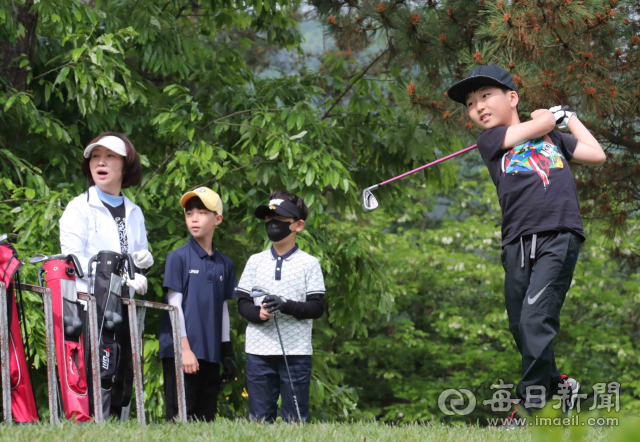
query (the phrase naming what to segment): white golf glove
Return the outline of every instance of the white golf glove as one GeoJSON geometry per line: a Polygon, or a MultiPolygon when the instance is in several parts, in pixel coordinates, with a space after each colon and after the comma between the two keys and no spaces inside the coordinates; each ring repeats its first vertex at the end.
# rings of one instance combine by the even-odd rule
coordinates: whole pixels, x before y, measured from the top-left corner
{"type": "Polygon", "coordinates": [[[133,258],[135,266],[141,269],[148,269],[154,264],[154,260],[151,254],[148,250],[144,249],[133,253],[133,258]]]}
{"type": "Polygon", "coordinates": [[[134,275],[135,276],[133,280],[129,278],[128,274],[125,274],[123,280],[124,283],[135,290],[136,294],[144,296],[146,294],[148,287],[148,282],[146,277],[136,272],[134,275]]]}
{"type": "Polygon", "coordinates": [[[563,129],[566,128],[570,119],[574,114],[573,112],[569,111],[562,110],[562,106],[558,105],[551,108],[548,110],[553,114],[556,121],[556,124],[559,129],[563,129]]]}

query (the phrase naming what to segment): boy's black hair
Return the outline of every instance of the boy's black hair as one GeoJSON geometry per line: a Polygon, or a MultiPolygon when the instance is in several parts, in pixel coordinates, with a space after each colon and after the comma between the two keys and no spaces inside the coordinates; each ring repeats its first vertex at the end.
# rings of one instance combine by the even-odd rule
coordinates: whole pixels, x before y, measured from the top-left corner
{"type": "Polygon", "coordinates": [[[193,210],[206,210],[212,212],[217,215],[216,211],[212,211],[206,207],[200,198],[196,196],[189,198],[184,207],[185,212],[193,210]]]}
{"type": "MultiPolygon", "coordinates": [[[[505,86],[487,85],[482,85],[468,91],[465,95],[465,103],[469,96],[469,95],[477,91],[482,88],[487,86],[496,87],[500,89],[503,93],[505,93],[513,91],[513,90],[505,86]]],[[[466,107],[466,102],[465,105],[466,107]]]]}
{"type": "Polygon", "coordinates": [[[306,220],[308,215],[308,209],[304,201],[304,199],[296,195],[283,190],[278,190],[273,192],[270,196],[269,200],[278,199],[287,200],[295,204],[300,210],[301,215],[299,219],[306,220]]]}

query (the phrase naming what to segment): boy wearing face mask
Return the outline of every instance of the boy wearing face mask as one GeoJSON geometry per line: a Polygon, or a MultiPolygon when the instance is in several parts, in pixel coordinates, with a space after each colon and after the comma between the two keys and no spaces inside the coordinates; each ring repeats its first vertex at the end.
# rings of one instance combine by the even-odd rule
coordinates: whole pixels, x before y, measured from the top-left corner
{"type": "Polygon", "coordinates": [[[237,288],[239,296],[238,307],[240,314],[249,321],[246,333],[246,365],[250,414],[253,419],[275,422],[277,414],[277,402],[280,395],[282,399],[281,416],[284,421],[290,422],[298,420],[280,344],[273,317],[276,311],[280,312],[278,318],[281,333],[302,420],[307,422],[309,414],[309,392],[312,364],[312,322],[322,316],[325,290],[323,275],[318,259],[301,250],[296,243],[296,235],[304,229],[308,211],[303,199],[285,191],[277,191],[271,194],[269,204],[257,207],[254,214],[258,219],[264,219],[267,234],[272,243],[271,249],[251,256],[247,263],[237,288]],[[250,298],[253,287],[259,287],[271,295],[262,297],[250,298]]]}

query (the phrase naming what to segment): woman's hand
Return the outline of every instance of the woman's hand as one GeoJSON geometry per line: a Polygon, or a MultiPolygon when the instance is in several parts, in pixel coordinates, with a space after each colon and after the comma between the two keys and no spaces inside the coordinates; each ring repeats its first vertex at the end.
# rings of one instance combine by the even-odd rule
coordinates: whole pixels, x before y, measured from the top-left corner
{"type": "Polygon", "coordinates": [[[146,277],[136,272],[133,280],[127,278],[126,283],[129,287],[134,289],[137,294],[143,296],[146,294],[148,287],[148,282],[146,277]]]}
{"type": "Polygon", "coordinates": [[[144,249],[133,253],[133,258],[135,266],[141,269],[145,269],[149,268],[154,264],[154,260],[151,254],[148,250],[144,249]]]}

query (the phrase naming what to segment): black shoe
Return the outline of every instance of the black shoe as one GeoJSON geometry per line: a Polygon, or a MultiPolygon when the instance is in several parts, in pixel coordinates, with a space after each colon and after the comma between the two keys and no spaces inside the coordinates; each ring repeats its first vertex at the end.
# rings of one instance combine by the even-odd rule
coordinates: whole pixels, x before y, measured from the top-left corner
{"type": "Polygon", "coordinates": [[[529,414],[523,406],[519,411],[517,404],[514,402],[514,410],[510,416],[506,418],[501,428],[501,429],[506,430],[514,430],[520,428],[525,428],[528,426],[528,422],[529,414]]]}

